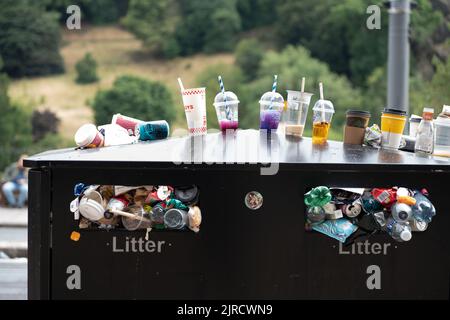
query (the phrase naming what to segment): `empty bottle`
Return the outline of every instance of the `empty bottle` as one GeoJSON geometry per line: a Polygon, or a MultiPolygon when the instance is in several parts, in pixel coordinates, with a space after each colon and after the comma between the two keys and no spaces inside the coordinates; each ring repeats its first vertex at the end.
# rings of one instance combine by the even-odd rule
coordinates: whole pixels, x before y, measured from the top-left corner
{"type": "Polygon", "coordinates": [[[434,108],[424,108],[423,112],[422,119],[417,130],[416,140],[415,147],[415,152],[423,154],[433,154],[434,138],[434,126],[433,122],[434,108]]]}
{"type": "Polygon", "coordinates": [[[431,222],[433,216],[436,215],[436,211],[434,206],[433,205],[425,195],[421,192],[416,190],[415,192],[414,190],[414,198],[416,199],[416,203],[412,208],[412,214],[413,216],[417,221],[429,223],[431,222]]]}
{"type": "Polygon", "coordinates": [[[386,228],[389,235],[395,240],[399,242],[402,242],[409,241],[412,237],[411,227],[406,223],[402,222],[398,222],[390,217],[387,222],[386,228]]]}
{"type": "Polygon", "coordinates": [[[443,156],[450,157],[450,106],[444,105],[442,113],[438,116],[435,122],[435,141],[434,154],[439,156],[443,156]]]}

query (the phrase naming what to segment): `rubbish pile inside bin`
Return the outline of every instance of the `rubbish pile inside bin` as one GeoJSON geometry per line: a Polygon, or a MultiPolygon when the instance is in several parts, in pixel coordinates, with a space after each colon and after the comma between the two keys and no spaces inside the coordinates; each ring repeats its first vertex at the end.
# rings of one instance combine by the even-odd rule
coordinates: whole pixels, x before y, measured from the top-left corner
{"type": "Polygon", "coordinates": [[[403,187],[379,188],[329,188],[325,186],[318,186],[306,193],[304,199],[306,206],[306,230],[315,230],[343,243],[347,243],[362,235],[370,235],[376,233],[387,233],[395,240],[399,242],[409,241],[412,237],[412,232],[422,232],[426,230],[436,212],[435,208],[428,198],[428,193],[426,189],[414,190],[403,187]]]}
{"type": "Polygon", "coordinates": [[[74,215],[75,220],[79,220],[79,229],[107,229],[122,228],[133,231],[140,229],[150,229],[191,230],[198,233],[202,218],[200,209],[197,205],[199,200],[199,188],[195,185],[175,186],[157,185],[131,186],[109,185],[87,185],[83,183],[77,183],[74,188],[75,199],[70,203],[70,210],[74,215]]]}

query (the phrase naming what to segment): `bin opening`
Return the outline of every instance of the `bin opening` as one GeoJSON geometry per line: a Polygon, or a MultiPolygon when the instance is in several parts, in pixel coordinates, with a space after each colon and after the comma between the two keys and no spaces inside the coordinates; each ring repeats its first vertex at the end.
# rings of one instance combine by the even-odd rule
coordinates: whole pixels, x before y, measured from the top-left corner
{"type": "Polygon", "coordinates": [[[376,233],[388,233],[395,241],[402,242],[411,240],[413,232],[424,232],[437,212],[428,197],[427,189],[418,190],[402,187],[380,188],[351,188],[318,186],[307,190],[304,196],[304,202],[306,206],[305,216],[306,220],[305,227],[306,231],[316,231],[335,239],[345,244],[349,244],[358,238],[364,236],[369,236],[376,233]]]}
{"type": "Polygon", "coordinates": [[[87,185],[83,183],[77,183],[74,188],[75,199],[70,203],[70,209],[78,223],[80,229],[96,229],[100,230],[121,229],[132,231],[143,229],[152,230],[191,230],[195,232],[199,232],[202,217],[199,205],[199,188],[195,185],[183,185],[179,186],[157,185],[128,186],[114,185],[87,185]]]}

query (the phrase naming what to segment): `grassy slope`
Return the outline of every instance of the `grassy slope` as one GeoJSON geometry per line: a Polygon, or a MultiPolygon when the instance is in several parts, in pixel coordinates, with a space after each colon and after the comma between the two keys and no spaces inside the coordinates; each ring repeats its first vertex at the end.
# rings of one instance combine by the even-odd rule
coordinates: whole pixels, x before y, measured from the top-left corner
{"type": "Polygon", "coordinates": [[[192,57],[175,59],[171,61],[158,60],[146,55],[142,48],[141,42],[129,33],[115,26],[108,26],[104,27],[92,27],[77,31],[63,31],[63,39],[64,45],[61,50],[66,65],[66,73],[62,75],[18,80],[13,82],[10,89],[10,95],[14,99],[30,103],[38,109],[48,108],[56,113],[61,120],[60,132],[64,138],[72,139],[77,128],[84,123],[91,122],[94,114],[88,104],[98,90],[110,87],[117,76],[124,74],[131,74],[154,80],[158,80],[164,83],[172,90],[175,103],[180,106],[177,121],[173,124],[173,128],[185,126],[184,115],[176,79],[180,75],[186,87],[193,87],[198,85],[195,81],[199,73],[209,66],[217,63],[232,64],[235,58],[230,54],[208,55],[196,55],[192,57]],[[77,85],[74,80],[76,76],[74,68],[77,61],[83,57],[86,52],[91,52],[97,61],[99,66],[98,70],[100,82],[88,85],[77,85]]]}

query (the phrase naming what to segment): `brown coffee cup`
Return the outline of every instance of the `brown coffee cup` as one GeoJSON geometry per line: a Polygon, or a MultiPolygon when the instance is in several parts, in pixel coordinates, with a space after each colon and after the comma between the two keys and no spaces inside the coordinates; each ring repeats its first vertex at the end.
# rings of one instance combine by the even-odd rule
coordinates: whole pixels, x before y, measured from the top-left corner
{"type": "Polygon", "coordinates": [[[369,111],[348,110],[346,114],[346,123],[344,127],[344,143],[347,144],[362,145],[364,140],[365,131],[368,125],[371,115],[369,111]]]}

